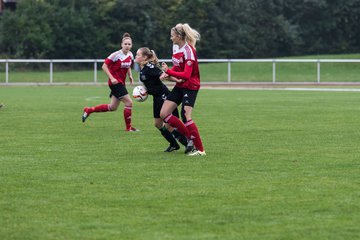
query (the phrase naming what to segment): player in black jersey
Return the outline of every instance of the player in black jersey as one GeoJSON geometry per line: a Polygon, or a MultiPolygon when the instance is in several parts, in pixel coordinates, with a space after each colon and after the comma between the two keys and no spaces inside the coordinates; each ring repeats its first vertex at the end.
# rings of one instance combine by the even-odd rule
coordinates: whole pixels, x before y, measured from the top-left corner
{"type": "MultiPolygon", "coordinates": [[[[167,96],[170,92],[166,85],[160,80],[160,76],[164,73],[158,66],[158,59],[154,51],[146,47],[138,48],[137,54],[136,52],[135,62],[139,64],[140,68],[140,81],[144,84],[147,89],[148,94],[153,96],[153,112],[155,127],[159,129],[163,137],[170,143],[169,147],[164,152],[171,152],[180,148],[179,144],[177,143],[176,139],[185,146],[187,145],[187,138],[179,133],[178,131],[170,126],[165,124],[163,120],[160,117],[160,112],[163,104],[167,96]]],[[[166,80],[177,82],[183,81],[174,77],[171,77],[166,80]]],[[[178,111],[176,108],[173,113],[175,116],[179,117],[178,111]]]]}

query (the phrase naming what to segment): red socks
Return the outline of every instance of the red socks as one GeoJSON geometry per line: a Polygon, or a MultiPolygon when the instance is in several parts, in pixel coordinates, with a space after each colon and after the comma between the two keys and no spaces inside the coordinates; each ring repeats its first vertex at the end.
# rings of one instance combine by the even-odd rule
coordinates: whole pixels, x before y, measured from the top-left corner
{"type": "Polygon", "coordinates": [[[171,114],[164,119],[165,122],[169,123],[172,127],[176,128],[179,133],[185,136],[189,139],[193,139],[194,145],[199,151],[204,151],[204,150],[198,129],[195,123],[191,120],[188,121],[184,124],[176,117],[171,114]]]}
{"type": "Polygon", "coordinates": [[[132,107],[129,107],[125,106],[123,114],[124,114],[124,118],[126,126],[126,129],[131,129],[131,123],[132,111],[132,107]]]}
{"type": "Polygon", "coordinates": [[[87,108],[88,113],[90,113],[90,114],[94,112],[104,112],[111,111],[110,108],[109,104],[101,104],[103,105],[94,106],[96,107],[91,107],[87,108]]]}
{"type": "MultiPolygon", "coordinates": [[[[89,114],[96,112],[105,112],[112,111],[111,107],[110,109],[110,104],[104,104],[100,105],[97,105],[99,106],[85,108],[85,111],[89,114]]],[[[125,106],[124,108],[124,112],[123,113],[126,126],[126,129],[132,129],[131,123],[132,113],[132,107],[125,106]]]]}
{"type": "Polygon", "coordinates": [[[198,129],[195,123],[191,120],[190,120],[186,122],[185,125],[191,136],[192,141],[193,140],[195,148],[203,152],[204,150],[198,129]]]}
{"type": "Polygon", "coordinates": [[[177,131],[181,134],[185,136],[189,139],[190,138],[190,134],[188,130],[182,122],[177,117],[172,115],[173,114],[169,114],[168,116],[164,118],[164,121],[168,123],[171,126],[177,129],[177,131]]]}

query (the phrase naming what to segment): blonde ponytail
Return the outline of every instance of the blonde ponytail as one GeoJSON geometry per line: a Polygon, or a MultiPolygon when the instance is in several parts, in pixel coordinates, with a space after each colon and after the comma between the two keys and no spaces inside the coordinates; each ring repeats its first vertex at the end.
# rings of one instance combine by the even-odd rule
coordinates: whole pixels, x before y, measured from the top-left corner
{"type": "Polygon", "coordinates": [[[191,28],[188,23],[182,24],[180,23],[171,29],[180,36],[193,47],[195,48],[196,42],[200,40],[200,33],[194,29],[191,28]]]}

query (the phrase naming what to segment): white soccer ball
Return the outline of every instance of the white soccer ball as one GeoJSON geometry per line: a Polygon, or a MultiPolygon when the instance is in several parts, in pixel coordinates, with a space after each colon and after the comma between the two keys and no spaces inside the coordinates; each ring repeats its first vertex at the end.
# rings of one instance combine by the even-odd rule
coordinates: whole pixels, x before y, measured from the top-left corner
{"type": "Polygon", "coordinates": [[[133,92],[132,96],[134,100],[140,102],[144,102],[148,97],[147,89],[143,86],[136,86],[133,90],[133,92]]]}

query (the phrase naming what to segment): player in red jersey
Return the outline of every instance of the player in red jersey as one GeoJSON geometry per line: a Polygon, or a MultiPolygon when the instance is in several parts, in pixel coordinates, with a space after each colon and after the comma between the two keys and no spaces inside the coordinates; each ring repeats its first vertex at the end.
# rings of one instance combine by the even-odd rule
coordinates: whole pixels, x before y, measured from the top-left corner
{"type": "Polygon", "coordinates": [[[110,104],[103,104],[93,107],[85,107],[82,118],[83,123],[93,112],[101,112],[116,111],[120,103],[123,102],[125,106],[123,113],[126,126],[126,131],[139,131],[131,125],[132,107],[133,104],[131,99],[125,86],[126,75],[128,75],[130,80],[130,84],[133,84],[133,79],[131,70],[131,66],[134,58],[132,52],[130,51],[132,46],[132,40],[129,33],[124,33],[121,44],[121,49],[111,54],[106,58],[102,68],[109,78],[108,81],[109,88],[111,89],[110,96],[111,100],[110,104]]]}
{"type": "Polygon", "coordinates": [[[206,155],[198,129],[195,123],[192,119],[192,113],[195,103],[198,91],[200,88],[200,76],[195,47],[196,41],[200,40],[200,35],[197,31],[193,29],[187,24],[178,24],[171,29],[171,39],[173,43],[173,51],[172,60],[173,66],[170,70],[165,62],[162,65],[162,69],[165,73],[162,78],[169,76],[184,80],[181,82],[177,82],[175,86],[167,98],[162,107],[160,115],[162,119],[170,125],[178,130],[180,133],[188,138],[188,147],[186,153],[190,156],[202,156],[206,155]],[[173,110],[182,103],[182,112],[185,124],[178,118],[172,114],[173,110]],[[192,142],[195,148],[190,151],[192,142]]]}

